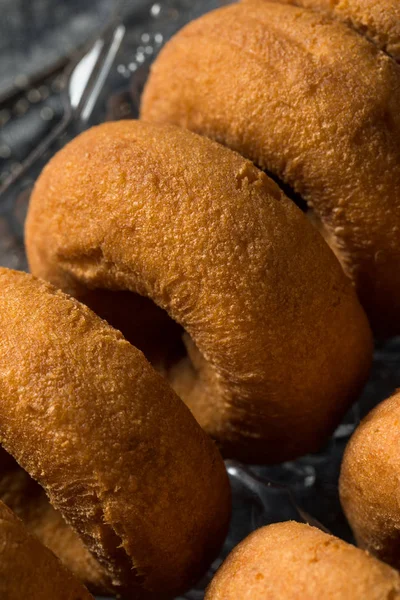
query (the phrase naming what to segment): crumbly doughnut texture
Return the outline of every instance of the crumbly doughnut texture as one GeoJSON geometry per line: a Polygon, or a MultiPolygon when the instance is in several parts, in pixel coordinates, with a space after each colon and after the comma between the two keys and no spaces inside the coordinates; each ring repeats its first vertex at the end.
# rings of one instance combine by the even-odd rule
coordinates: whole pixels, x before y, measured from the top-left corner
{"type": "Polygon", "coordinates": [[[61,514],[52,507],[43,489],[39,484],[32,479],[4,449],[0,447],[0,500],[14,512],[30,533],[35,535],[42,544],[48,548],[61,560],[65,567],[73,573],[77,579],[85,584],[92,592],[106,595],[112,591],[102,568],[84,545],[80,537],[64,520],[61,514]]]}
{"type": "Polygon", "coordinates": [[[27,598],[31,600],[93,600],[93,598],[85,588],[66,569],[51,551],[44,547],[37,538],[29,533],[22,523],[4,503],[0,501],[0,597],[4,600],[21,600],[27,598]]]}
{"type": "Polygon", "coordinates": [[[206,592],[205,600],[394,600],[400,598],[400,575],[391,568],[351,545],[314,527],[294,522],[284,522],[259,529],[249,536],[234,549],[217,572],[206,592]]]}
{"type": "MultiPolygon", "coordinates": [[[[313,10],[320,11],[347,24],[376,44],[382,50],[386,52],[399,62],[400,58],[400,4],[398,0],[271,0],[275,2],[299,6],[313,10]]],[[[243,0],[252,2],[260,0],[243,0]]]]}
{"type": "Polygon", "coordinates": [[[359,296],[377,333],[382,336],[400,333],[400,96],[400,65],[349,27],[320,13],[292,6],[266,2],[235,4],[212,12],[189,24],[167,43],[154,63],[142,98],[141,115],[144,120],[176,124],[210,137],[241,153],[288,184],[305,199],[327,230],[346,272],[355,282],[359,296]]]}
{"type": "Polygon", "coordinates": [[[127,598],[148,600],[173,598],[200,577],[218,552],[226,534],[230,513],[230,488],[224,465],[216,448],[163,378],[154,371],[141,352],[132,346],[116,331],[87,308],[50,285],[24,273],[0,269],[0,439],[4,447],[45,490],[52,504],[81,536],[85,544],[98,560],[115,592],[127,598]]]}
{"type": "MultiPolygon", "coordinates": [[[[176,390],[189,406],[199,423],[217,440],[225,454],[253,462],[278,462],[319,448],[338,423],[366,380],[371,358],[371,337],[367,321],[351,286],[330,249],[296,206],[290,202],[270,179],[242,157],[216,143],[179,128],[135,121],[108,123],[83,133],[55,156],[42,173],[33,192],[26,227],[27,251],[32,272],[79,296],[83,289],[129,290],[150,298],[184,328],[188,355],[169,374],[176,390]]],[[[135,294],[132,294],[131,314],[135,315],[135,294]]]]}
{"type": "Polygon", "coordinates": [[[340,483],[340,496],[343,509],[352,528],[358,545],[400,570],[400,396],[398,392],[375,408],[361,423],[353,435],[346,449],[341,468],[340,483]]]}

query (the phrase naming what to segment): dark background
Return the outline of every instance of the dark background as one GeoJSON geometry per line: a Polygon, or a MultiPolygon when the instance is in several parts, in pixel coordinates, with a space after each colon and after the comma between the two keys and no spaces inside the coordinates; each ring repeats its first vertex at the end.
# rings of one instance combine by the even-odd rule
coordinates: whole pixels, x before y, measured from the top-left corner
{"type": "Polygon", "coordinates": [[[83,129],[107,120],[136,117],[138,113],[139,97],[148,72],[149,64],[165,40],[188,20],[215,5],[216,0],[139,0],[0,0],[0,265],[21,270],[27,269],[23,237],[24,222],[31,189],[42,167],[55,152],[83,129]],[[71,90],[82,84],[88,98],[93,88],[84,84],[91,79],[80,70],[72,88],[70,75],[86,54],[96,39],[101,39],[106,50],[110,47],[113,33],[122,21],[125,27],[123,42],[110,68],[87,118],[83,118],[81,104],[71,106],[71,90]]]}
{"type": "MultiPolygon", "coordinates": [[[[40,141],[61,119],[64,111],[60,93],[63,83],[63,74],[71,56],[91,40],[110,19],[118,4],[115,0],[0,0],[0,188],[19,169],[22,162],[37,146],[40,141]]],[[[7,194],[0,194],[0,265],[20,269],[27,268],[23,243],[23,226],[29,194],[29,182],[23,181],[21,185],[13,186],[7,194]]]]}
{"type": "Polygon", "coordinates": [[[25,84],[27,78],[32,79],[40,72],[56,64],[58,60],[72,52],[93,36],[109,19],[117,4],[116,0],[0,0],[0,98],[14,88],[25,84]]]}

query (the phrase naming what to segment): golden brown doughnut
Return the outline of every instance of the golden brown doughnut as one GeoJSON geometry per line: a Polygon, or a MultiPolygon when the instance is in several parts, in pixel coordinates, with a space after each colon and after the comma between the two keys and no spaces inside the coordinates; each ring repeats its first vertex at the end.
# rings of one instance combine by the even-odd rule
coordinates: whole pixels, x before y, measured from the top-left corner
{"type": "Polygon", "coordinates": [[[348,275],[352,277],[375,330],[381,335],[400,334],[400,153],[400,66],[374,45],[345,25],[315,12],[292,6],[264,2],[235,4],[212,12],[189,24],[168,42],[153,65],[142,99],[141,115],[144,120],[176,124],[208,136],[238,151],[288,184],[307,201],[334,240],[334,246],[348,275]]]}
{"type": "Polygon", "coordinates": [[[400,391],[370,412],[355,431],[346,449],[341,468],[340,483],[340,495],[342,506],[352,528],[358,544],[386,562],[399,569],[400,563],[400,391]]]}
{"type": "Polygon", "coordinates": [[[21,522],[5,504],[0,501],[0,599],[5,600],[22,600],[26,598],[30,600],[89,600],[93,598],[85,588],[66,569],[54,555],[51,551],[44,547],[37,538],[29,533],[21,522]]]}
{"type": "MultiPolygon", "coordinates": [[[[399,61],[400,57],[400,4],[398,0],[271,0],[275,2],[300,6],[313,10],[320,11],[349,25],[373,42],[381,49],[399,61]]],[[[256,0],[246,0],[252,2],[256,0]]]]}
{"type": "MultiPolygon", "coordinates": [[[[200,424],[219,442],[225,454],[256,462],[277,462],[318,448],[326,440],[365,381],[371,358],[371,338],[367,322],[350,284],[329,248],[303,215],[268,177],[243,158],[220,145],[182,129],[130,121],[106,124],[83,133],[55,156],[43,172],[32,195],[26,227],[26,245],[32,272],[79,297],[88,289],[128,290],[149,297],[186,330],[187,357],[169,371],[175,389],[190,407],[200,424]]],[[[131,294],[131,311],[134,316],[136,296],[131,294]]]]}
{"type": "Polygon", "coordinates": [[[81,536],[85,544],[100,562],[113,589],[124,597],[142,600],[171,598],[191,585],[204,571],[217,553],[226,533],[230,510],[230,491],[226,472],[218,451],[162,377],[154,371],[139,351],[124,340],[123,336],[85,307],[48,284],[22,273],[0,268],[0,438],[4,447],[32,477],[43,486],[52,504],[81,536]]]}
{"type": "Polygon", "coordinates": [[[261,528],[250,535],[234,549],[217,572],[206,592],[205,600],[394,600],[400,598],[400,576],[396,571],[349,544],[314,527],[294,522],[284,522],[261,528]]]}
{"type": "Polygon", "coordinates": [[[92,592],[105,594],[112,591],[100,566],[83,544],[81,539],[73,529],[67,525],[60,513],[52,507],[43,489],[17,464],[15,460],[0,447],[0,500],[10,508],[22,521],[29,533],[34,534],[42,544],[51,550],[75,576],[79,580],[89,587],[92,592]]]}

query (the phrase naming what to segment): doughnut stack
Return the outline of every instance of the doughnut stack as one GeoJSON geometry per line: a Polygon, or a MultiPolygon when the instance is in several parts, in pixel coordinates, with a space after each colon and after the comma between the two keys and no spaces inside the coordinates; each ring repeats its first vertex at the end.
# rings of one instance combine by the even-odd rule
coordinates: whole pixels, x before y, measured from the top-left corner
{"type": "MultiPolygon", "coordinates": [[[[91,598],[89,591],[134,600],[172,600],[201,578],[219,552],[229,527],[231,498],[223,457],[257,464],[275,464],[321,450],[368,379],[373,347],[372,336],[387,337],[400,333],[400,65],[400,5],[396,0],[331,2],[322,0],[248,1],[216,10],[187,25],[167,43],[154,63],[143,94],[140,119],[106,123],[82,133],[53,157],[35,184],[26,221],[26,248],[31,274],[0,268],[0,541],[0,597],[11,600],[28,596],[34,600],[91,598]]],[[[288,600],[313,598],[371,600],[400,599],[400,469],[400,396],[394,396],[375,409],[355,432],[344,457],[340,483],[341,501],[361,550],[306,524],[280,523],[256,531],[230,554],[207,589],[206,600],[288,600]]]]}
{"type": "Polygon", "coordinates": [[[400,234],[400,141],[400,98],[399,65],[387,53],[390,49],[398,58],[400,34],[400,6],[397,0],[351,0],[336,2],[313,0],[293,2],[318,8],[325,4],[326,10],[312,10],[290,5],[257,0],[235,4],[212,12],[186,26],[164,48],[153,66],[142,100],[141,114],[145,120],[179,125],[212,138],[237,151],[290,187],[302,197],[354,285],[375,332],[378,336],[400,334],[400,234]],[[385,52],[369,39],[386,39],[385,52]],[[346,20],[357,23],[352,29],[338,19],[346,20]],[[366,30],[366,37],[354,29],[366,30]],[[333,11],[334,20],[325,14],[333,11]]]}

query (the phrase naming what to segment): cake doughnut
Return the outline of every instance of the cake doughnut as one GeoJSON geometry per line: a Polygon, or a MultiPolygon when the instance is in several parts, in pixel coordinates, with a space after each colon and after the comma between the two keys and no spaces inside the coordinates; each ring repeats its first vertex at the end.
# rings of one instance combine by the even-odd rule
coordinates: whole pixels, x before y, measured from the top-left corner
{"type": "Polygon", "coordinates": [[[207,14],[189,24],[167,43],[154,63],[142,98],[141,117],[147,121],[176,124],[212,138],[237,151],[288,185],[305,200],[321,222],[346,272],[354,280],[360,299],[378,336],[400,334],[400,131],[400,66],[373,44],[342,23],[303,8],[266,2],[233,4],[207,14]]]}
{"type": "Polygon", "coordinates": [[[400,418],[400,391],[393,396],[381,403],[367,415],[355,431],[346,448],[341,468],[340,481],[340,494],[341,504],[354,533],[358,545],[400,570],[400,432],[399,428],[400,418]]]}
{"type": "Polygon", "coordinates": [[[33,191],[26,226],[26,248],[32,272],[79,298],[88,289],[131,291],[131,315],[135,315],[136,293],[147,297],[184,328],[187,354],[168,371],[169,379],[203,428],[217,440],[224,454],[252,462],[278,462],[318,448],[327,438],[358,393],[368,373],[371,356],[371,338],[367,320],[348,281],[333,254],[299,209],[283,195],[275,183],[245,159],[220,145],[182,129],[132,120],[105,124],[85,132],[60,151],[45,168],[33,191]]]}
{"type": "Polygon", "coordinates": [[[359,549],[314,527],[294,522],[284,522],[267,526],[257,530],[250,535],[234,549],[216,573],[206,592],[205,600],[350,600],[394,600],[400,598],[400,575],[393,569],[359,549]]]}
{"type": "MultiPolygon", "coordinates": [[[[381,49],[398,61],[400,61],[400,3],[396,0],[278,0],[271,1],[298,6],[313,10],[320,11],[331,17],[339,20],[350,26],[373,42],[381,49]]],[[[257,0],[246,0],[252,2],[257,0]]]]}
{"type": "Polygon", "coordinates": [[[10,508],[23,523],[29,533],[35,535],[41,543],[52,551],[62,562],[66,568],[74,574],[77,579],[87,585],[93,593],[104,594],[111,593],[112,589],[107,585],[107,581],[102,569],[91,553],[87,550],[78,534],[70,527],[66,523],[59,512],[52,507],[43,489],[17,463],[13,458],[0,447],[0,501],[10,508]]]}
{"type": "Polygon", "coordinates": [[[23,273],[0,268],[0,440],[3,446],[45,490],[52,504],[78,533],[101,565],[114,593],[122,597],[148,600],[173,598],[188,587],[202,575],[218,552],[226,534],[230,515],[230,488],[224,465],[216,448],[166,382],[148,363],[141,352],[132,346],[116,331],[87,308],[47,283],[23,273]]]}
{"type": "Polygon", "coordinates": [[[32,535],[27,531],[23,524],[4,503],[0,502],[0,597],[4,600],[21,600],[25,598],[32,600],[93,600],[93,598],[85,588],[66,570],[52,552],[46,548],[32,535]]]}

